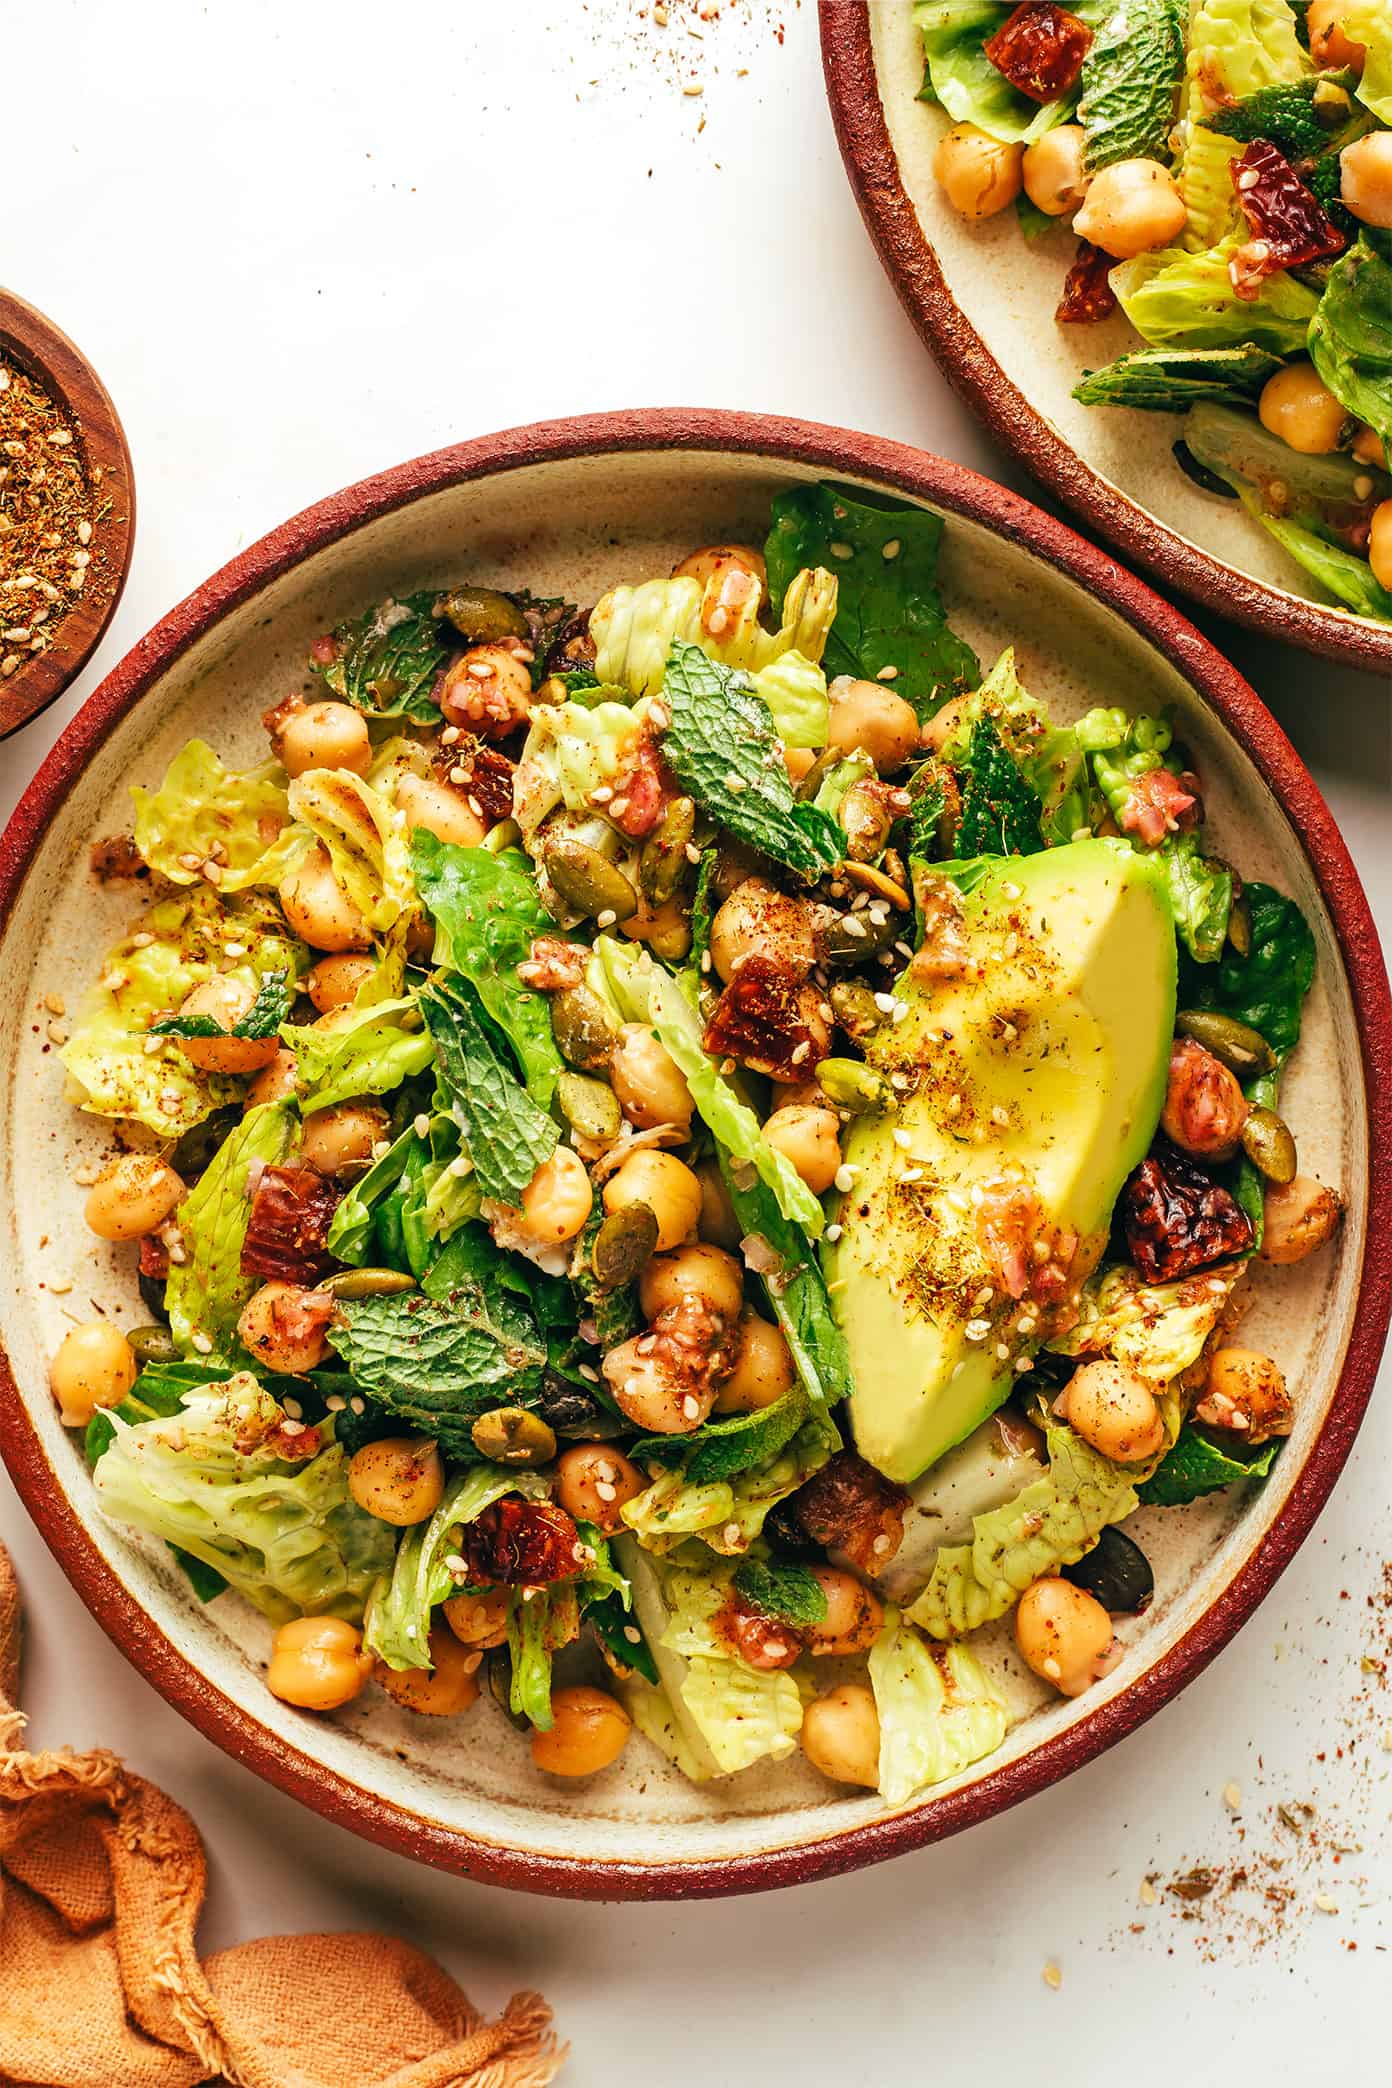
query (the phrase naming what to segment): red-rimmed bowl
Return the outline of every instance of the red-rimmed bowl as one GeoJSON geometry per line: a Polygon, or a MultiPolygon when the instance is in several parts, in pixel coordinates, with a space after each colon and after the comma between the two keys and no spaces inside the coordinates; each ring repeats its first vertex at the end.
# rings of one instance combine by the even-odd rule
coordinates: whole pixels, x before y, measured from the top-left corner
{"type": "Polygon", "coordinates": [[[1070,396],[1081,375],[1141,345],[1122,313],[1099,324],[1058,326],[1054,314],[1074,248],[1065,223],[1037,243],[1024,240],[1013,209],[981,223],[967,223],[943,201],[932,168],[933,151],[951,118],[918,99],[925,63],[911,0],[818,0],[825,78],[842,155],[868,229],[909,316],[953,387],[1011,454],[1127,558],[1214,611],[1317,654],[1392,674],[1392,627],[1327,601],[1282,549],[1234,503],[1203,493],[1178,469],[1171,452],[1182,421],[1171,414],[1084,407],[1070,396]]]}
{"type": "Polygon", "coordinates": [[[58,1559],[103,1626],[165,1698],[235,1757],[339,1823],[431,1863],[516,1887],[579,1897],[672,1897],[760,1889],[847,1870],[958,1831],[1063,1776],[1138,1725],[1204,1667],[1261,1600],[1308,1531],[1347,1455],[1373,1381],[1392,1301],[1392,1254],[1368,1218],[1392,1193],[1392,1016],[1378,940],[1355,872],[1317,787],[1251,688],[1180,615],[1101,552],[1028,503],[959,467],[885,441],[793,421],[720,412],[655,411],[566,421],[494,435],[417,460],[331,497],[251,547],[169,615],[106,680],[51,752],[0,843],[6,1089],[0,1167],[10,1287],[0,1315],[8,1364],[0,1372],[0,1445],[18,1488],[58,1559]],[[165,1554],[101,1520],[78,1445],[61,1430],[46,1384],[46,1361],[70,1323],[100,1310],[138,1319],[133,1267],[84,1232],[74,1172],[110,1150],[106,1128],[66,1107],[50,1024],[77,1001],[133,902],[88,875],[88,845],[127,819],[126,785],[151,781],[195,730],[245,764],[261,758],[260,710],[301,678],[308,642],[338,616],[384,595],[466,574],[589,600],[606,584],[663,571],[696,543],[760,535],[776,489],[826,475],[928,505],[946,518],[942,577],[954,621],[985,655],[1013,640],[1026,682],[1068,713],[1101,701],[1172,707],[1201,768],[1221,852],[1297,897],[1319,942],[1319,978],[1282,1096],[1302,1141],[1302,1165],[1345,1189],[1349,1217],[1335,1246],[1276,1281],[1264,1271],[1249,1338],[1279,1355],[1299,1393],[1299,1425],[1264,1489],[1174,1513],[1149,1510],[1139,1533],[1157,1571],[1157,1601],[1126,1630],[1125,1662],[1080,1702],[1043,1701],[999,1634],[991,1657],[1018,1717],[997,1757],[894,1815],[874,1797],[837,1794],[798,1762],[701,1788],[689,1786],[637,1738],[616,1768],[576,1789],[550,1785],[489,1701],[460,1722],[413,1721],[373,1691],[331,1720],[316,1720],[272,1699],[263,1682],[268,1628],[231,1596],[202,1609],[165,1554]]]}

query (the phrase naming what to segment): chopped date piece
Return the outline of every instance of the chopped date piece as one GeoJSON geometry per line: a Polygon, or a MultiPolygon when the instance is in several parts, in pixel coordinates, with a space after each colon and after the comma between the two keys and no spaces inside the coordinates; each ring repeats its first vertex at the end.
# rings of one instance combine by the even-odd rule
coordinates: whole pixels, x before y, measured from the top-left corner
{"type": "Polygon", "coordinates": [[[1094,40],[1094,32],[1080,18],[1049,0],[1024,0],[983,47],[992,65],[1019,91],[1042,105],[1070,92],[1077,83],[1085,57],[1094,40]]]}
{"type": "Polygon", "coordinates": [[[596,646],[589,629],[591,610],[575,612],[557,631],[544,663],[547,674],[594,669],[596,657],[596,646]]]}
{"type": "Polygon", "coordinates": [[[851,1450],[837,1453],[787,1504],[791,1513],[815,1543],[842,1552],[859,1571],[872,1576],[886,1570],[902,1542],[904,1522],[910,1499],[907,1490],[886,1478],[851,1450]]]}
{"type": "Polygon", "coordinates": [[[1260,294],[1262,282],[1271,274],[1341,253],[1348,241],[1276,146],[1265,139],[1256,139],[1230,165],[1238,201],[1254,236],[1229,261],[1229,274],[1235,294],[1242,300],[1252,301],[1260,294]]]}
{"type": "Polygon", "coordinates": [[[805,1649],[806,1635],[787,1623],[771,1618],[751,1604],[737,1590],[733,1591],[715,1620],[716,1628],[739,1660],[752,1669],[763,1672],[779,1670],[793,1665],[805,1649]]]}
{"type": "Polygon", "coordinates": [[[826,1055],[825,1044],[814,1035],[805,1018],[803,995],[807,990],[794,981],[771,959],[756,953],[746,957],[722,993],[704,1035],[705,1050],[717,1058],[729,1056],[751,1070],[785,1083],[811,1078],[818,1059],[826,1055]]]}
{"type": "Polygon", "coordinates": [[[1131,1257],[1144,1282],[1166,1283],[1250,1250],[1253,1237],[1251,1222],[1231,1194],[1194,1163],[1167,1144],[1155,1149],[1125,1183],[1120,1200],[1123,1228],[1131,1257]]]}
{"type": "Polygon", "coordinates": [[[1110,317],[1117,308],[1117,300],[1109,282],[1109,272],[1116,265],[1113,258],[1100,248],[1080,238],[1076,257],[1066,277],[1062,296],[1056,310],[1056,319],[1061,323],[1094,323],[1110,317]]]}
{"type": "Polygon", "coordinates": [[[508,1497],[494,1503],[463,1530],[462,1548],[471,1581],[512,1586],[540,1586],[566,1579],[578,1572],[582,1547],[576,1523],[564,1510],[548,1502],[534,1502],[508,1497]]]}
{"type": "Polygon", "coordinates": [[[437,757],[437,768],[443,781],[474,801],[480,815],[490,826],[511,817],[513,806],[513,763],[500,749],[487,745],[473,735],[467,735],[458,742],[442,749],[437,757]]]}
{"type": "Polygon", "coordinates": [[[1117,822],[1123,831],[1134,834],[1147,846],[1158,846],[1168,834],[1188,829],[1197,823],[1201,803],[1190,785],[1195,779],[1178,777],[1161,767],[1131,779],[1117,822]]]}
{"type": "Polygon", "coordinates": [[[170,1273],[170,1254],[164,1241],[157,1234],[146,1234],[140,1241],[138,1272],[141,1277],[161,1282],[167,1280],[170,1273]]]}
{"type": "Polygon", "coordinates": [[[257,1184],[240,1262],[243,1275],[312,1285],[333,1263],[326,1247],[327,1229],[343,1193],[337,1185],[310,1166],[265,1167],[257,1184]]]}

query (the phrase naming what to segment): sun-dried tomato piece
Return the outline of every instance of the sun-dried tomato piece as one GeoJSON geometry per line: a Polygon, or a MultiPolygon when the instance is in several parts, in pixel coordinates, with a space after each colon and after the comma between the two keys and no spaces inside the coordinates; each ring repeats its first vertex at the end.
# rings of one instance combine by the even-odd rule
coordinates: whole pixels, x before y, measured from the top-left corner
{"type": "Polygon", "coordinates": [[[851,1450],[837,1453],[786,1505],[794,1518],[817,1544],[843,1552],[862,1573],[878,1574],[887,1567],[902,1543],[904,1522],[910,1499],[907,1490],[886,1478],[851,1450]]]}
{"type": "Polygon", "coordinates": [[[985,54],[995,68],[1021,92],[1039,104],[1046,104],[1071,91],[1078,81],[1086,55],[1094,40],[1094,32],[1078,17],[1049,0],[1024,0],[985,44],[985,54]]]}
{"type": "Polygon", "coordinates": [[[1120,1200],[1122,1225],[1133,1263],[1146,1283],[1168,1282],[1250,1250],[1253,1237],[1252,1223],[1231,1194],[1194,1163],[1167,1144],[1156,1148],[1124,1184],[1120,1200]]]}
{"type": "Polygon", "coordinates": [[[826,1040],[809,1026],[805,1001],[809,992],[815,999],[817,990],[794,982],[774,960],[756,953],[746,957],[722,993],[704,1035],[705,1049],[717,1058],[732,1057],[746,1068],[786,1083],[811,1078],[817,1061],[826,1055],[826,1040]]]}
{"type": "Polygon", "coordinates": [[[1255,300],[1267,275],[1341,253],[1348,242],[1284,155],[1268,140],[1256,139],[1229,166],[1239,203],[1254,236],[1229,260],[1229,273],[1235,294],[1242,300],[1255,300]]]}
{"type": "Polygon", "coordinates": [[[577,670],[594,670],[596,656],[596,645],[589,629],[591,610],[577,610],[557,631],[544,661],[546,673],[561,673],[577,670]]]}
{"type": "Polygon", "coordinates": [[[441,780],[471,800],[487,823],[494,824],[512,816],[514,763],[500,749],[486,744],[470,733],[451,745],[440,749],[435,765],[441,780]]]}
{"type": "Polygon", "coordinates": [[[165,1281],[170,1273],[170,1257],[167,1246],[156,1234],[147,1234],[140,1240],[138,1275],[158,1281],[165,1281]]]}
{"type": "Polygon", "coordinates": [[[1094,323],[1110,317],[1117,309],[1117,300],[1109,282],[1109,273],[1116,263],[1107,252],[1080,238],[1076,257],[1066,276],[1062,295],[1056,310],[1056,319],[1061,323],[1094,323]]]}
{"type": "Polygon", "coordinates": [[[541,1586],[567,1578],[577,1573],[582,1548],[575,1520],[555,1504],[506,1497],[488,1508],[463,1530],[462,1548],[472,1581],[513,1586],[541,1586]]]}
{"type": "Polygon", "coordinates": [[[310,1285],[333,1263],[326,1246],[328,1227],[343,1192],[339,1186],[310,1166],[265,1167],[257,1184],[240,1262],[243,1275],[310,1285]]]}
{"type": "Polygon", "coordinates": [[[1183,779],[1162,767],[1130,779],[1117,823],[1123,831],[1133,833],[1148,846],[1156,846],[1170,833],[1178,832],[1197,823],[1199,800],[1183,779]]]}
{"type": "Polygon", "coordinates": [[[614,782],[610,798],[599,809],[630,838],[639,839],[651,833],[658,823],[667,803],[679,793],[679,787],[664,762],[657,739],[645,725],[623,772],[614,782]]]}
{"type": "Polygon", "coordinates": [[[805,1649],[806,1635],[788,1623],[772,1618],[747,1601],[738,1590],[732,1590],[730,1597],[715,1619],[716,1630],[745,1665],[762,1672],[776,1671],[792,1666],[805,1649]]]}

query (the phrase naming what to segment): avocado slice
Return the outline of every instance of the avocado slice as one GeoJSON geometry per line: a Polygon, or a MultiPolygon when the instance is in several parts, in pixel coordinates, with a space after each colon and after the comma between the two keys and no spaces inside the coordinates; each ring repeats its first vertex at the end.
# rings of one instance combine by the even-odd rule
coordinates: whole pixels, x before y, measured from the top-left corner
{"type": "Polygon", "coordinates": [[[982,1200],[998,1201],[1002,1183],[1024,1184],[1037,1200],[1040,1238],[1061,1230],[1079,1236],[1068,1274],[1077,1283],[1102,1254],[1116,1194],[1150,1146],[1164,1099],[1176,1004],[1176,947],[1172,913],[1160,862],[1122,842],[1089,839],[1025,857],[991,861],[961,898],[969,963],[958,975],[918,981],[907,971],[894,991],[908,1013],[882,1025],[867,1045],[868,1058],[907,1090],[898,1111],[856,1118],[845,1149],[853,1180],[836,1214],[841,1237],[823,1254],[834,1307],[849,1344],[853,1383],[851,1422],[861,1455],[892,1479],[910,1484],[1000,1405],[1033,1350],[1039,1307],[1004,1294],[999,1264],[979,1234],[982,1200]]]}

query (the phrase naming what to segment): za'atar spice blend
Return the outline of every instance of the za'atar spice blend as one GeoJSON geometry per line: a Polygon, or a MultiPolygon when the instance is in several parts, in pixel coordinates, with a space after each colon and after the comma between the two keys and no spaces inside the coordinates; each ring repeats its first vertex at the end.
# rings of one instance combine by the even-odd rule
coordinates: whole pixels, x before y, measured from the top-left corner
{"type": "Polygon", "coordinates": [[[95,559],[100,557],[100,529],[109,504],[102,500],[99,465],[87,470],[77,428],[53,398],[22,367],[0,355],[0,681],[9,680],[27,660],[51,645],[65,618],[84,591],[95,559]]]}

